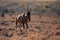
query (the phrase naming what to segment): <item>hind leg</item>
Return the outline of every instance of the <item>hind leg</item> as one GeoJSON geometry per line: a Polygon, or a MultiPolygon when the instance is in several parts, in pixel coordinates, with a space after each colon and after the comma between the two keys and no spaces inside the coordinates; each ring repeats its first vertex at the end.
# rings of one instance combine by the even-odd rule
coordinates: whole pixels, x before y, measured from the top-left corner
{"type": "Polygon", "coordinates": [[[16,20],[16,27],[15,25],[16,29],[16,33],[17,31],[17,26],[18,22],[16,20]]]}

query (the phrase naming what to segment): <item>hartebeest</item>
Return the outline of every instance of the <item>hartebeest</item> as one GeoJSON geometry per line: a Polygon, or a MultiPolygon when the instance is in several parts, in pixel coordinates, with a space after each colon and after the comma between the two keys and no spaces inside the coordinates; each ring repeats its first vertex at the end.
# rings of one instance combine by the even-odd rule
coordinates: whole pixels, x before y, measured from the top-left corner
{"type": "Polygon", "coordinates": [[[28,23],[30,20],[30,11],[27,10],[27,13],[22,13],[22,14],[17,16],[16,19],[16,28],[18,23],[19,23],[19,24],[24,26],[21,26],[25,29],[27,27],[28,29],[28,23]],[[26,26],[25,26],[25,25],[26,25],[26,26]]]}

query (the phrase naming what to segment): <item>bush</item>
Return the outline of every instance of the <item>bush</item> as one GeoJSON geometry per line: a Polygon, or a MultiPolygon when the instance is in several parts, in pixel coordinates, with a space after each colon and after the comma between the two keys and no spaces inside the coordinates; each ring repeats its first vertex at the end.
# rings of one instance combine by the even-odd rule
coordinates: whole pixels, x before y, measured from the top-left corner
{"type": "Polygon", "coordinates": [[[60,36],[60,32],[58,32],[57,31],[56,36],[60,36]]]}
{"type": "Polygon", "coordinates": [[[3,13],[2,12],[1,17],[4,17],[6,15],[3,13]]]}
{"type": "Polygon", "coordinates": [[[47,5],[44,7],[48,9],[50,7],[47,5]]]}

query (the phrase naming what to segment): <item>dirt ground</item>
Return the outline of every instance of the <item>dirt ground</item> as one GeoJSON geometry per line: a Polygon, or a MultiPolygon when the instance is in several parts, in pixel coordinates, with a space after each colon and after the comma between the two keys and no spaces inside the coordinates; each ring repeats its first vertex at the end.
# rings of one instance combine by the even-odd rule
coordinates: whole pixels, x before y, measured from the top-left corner
{"type": "Polygon", "coordinates": [[[60,40],[60,16],[55,16],[57,17],[51,16],[53,17],[48,16],[44,16],[40,17],[39,15],[31,15],[31,21],[29,22],[28,23],[29,28],[26,30],[25,30],[22,28],[23,31],[21,33],[19,25],[16,29],[15,24],[16,15],[7,15],[9,14],[5,15],[6,16],[2,18],[1,16],[0,19],[0,40],[60,40]],[[17,31],[17,32],[16,33],[16,31],[17,31]]]}

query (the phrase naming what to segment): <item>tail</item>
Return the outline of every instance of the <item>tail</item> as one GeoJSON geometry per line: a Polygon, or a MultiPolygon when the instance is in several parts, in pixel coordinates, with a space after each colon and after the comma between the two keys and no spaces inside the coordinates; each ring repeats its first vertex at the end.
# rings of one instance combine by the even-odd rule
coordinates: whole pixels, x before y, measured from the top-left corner
{"type": "Polygon", "coordinates": [[[17,26],[17,17],[16,19],[16,28],[17,26]]]}

